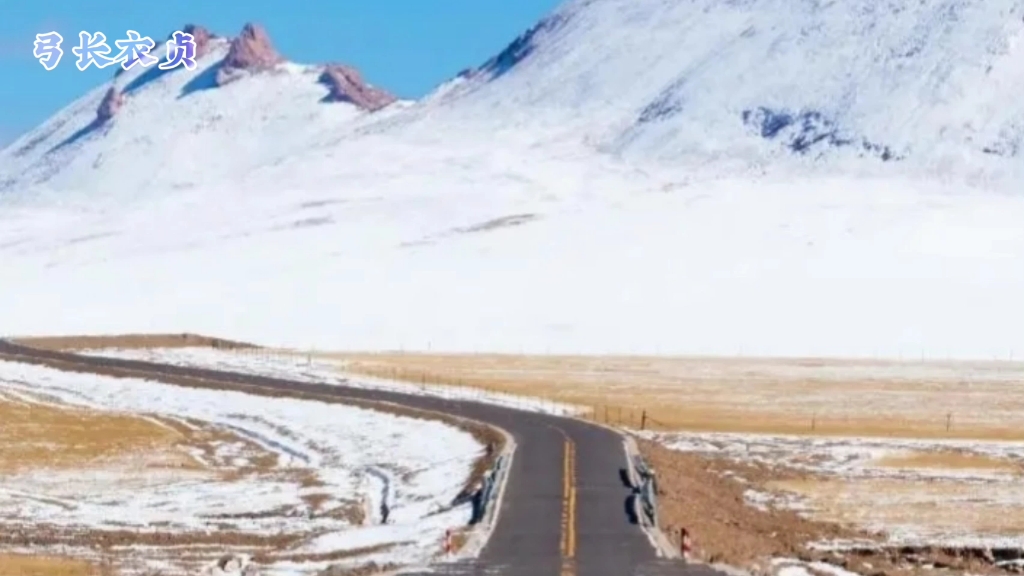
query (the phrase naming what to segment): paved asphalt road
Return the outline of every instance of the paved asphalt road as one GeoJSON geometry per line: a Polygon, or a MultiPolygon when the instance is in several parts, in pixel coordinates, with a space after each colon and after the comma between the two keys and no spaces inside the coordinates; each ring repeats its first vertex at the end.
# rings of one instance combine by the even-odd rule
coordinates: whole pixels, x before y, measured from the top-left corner
{"type": "Polygon", "coordinates": [[[620,474],[626,463],[622,438],[612,431],[580,421],[485,404],[375,390],[299,382],[253,375],[129,360],[91,357],[25,348],[0,339],[0,358],[18,356],[27,359],[73,362],[80,367],[131,370],[136,376],[159,380],[161,376],[197,378],[227,384],[255,385],[278,390],[320,394],[337,398],[389,402],[467,417],[499,426],[514,436],[517,446],[496,527],[480,557],[470,562],[436,566],[433,573],[468,575],[547,576],[714,576],[718,574],[706,567],[657,558],[653,545],[630,517],[626,504],[630,493],[620,474]]]}

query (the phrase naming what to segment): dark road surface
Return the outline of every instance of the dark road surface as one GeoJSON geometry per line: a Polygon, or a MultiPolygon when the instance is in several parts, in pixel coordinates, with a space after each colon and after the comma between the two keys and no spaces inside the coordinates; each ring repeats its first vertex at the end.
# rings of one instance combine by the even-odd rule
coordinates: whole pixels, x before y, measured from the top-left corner
{"type": "Polygon", "coordinates": [[[132,376],[160,380],[160,376],[195,378],[217,383],[258,386],[278,390],[331,396],[335,398],[390,402],[416,408],[449,413],[496,425],[512,435],[517,445],[495,529],[479,558],[465,562],[435,565],[431,569],[434,574],[533,576],[710,576],[720,574],[701,565],[686,565],[682,561],[659,559],[644,532],[631,520],[626,506],[630,491],[619,474],[626,464],[622,437],[607,429],[576,420],[485,404],[375,390],[299,382],[256,375],[118,359],[92,357],[27,348],[0,339],[0,359],[70,362],[80,367],[133,371],[132,376]]]}

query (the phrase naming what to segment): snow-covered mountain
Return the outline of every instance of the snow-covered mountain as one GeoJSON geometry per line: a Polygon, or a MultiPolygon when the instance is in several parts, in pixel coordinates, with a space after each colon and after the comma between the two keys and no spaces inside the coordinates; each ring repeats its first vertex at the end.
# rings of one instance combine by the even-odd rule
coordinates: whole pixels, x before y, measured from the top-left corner
{"type": "Polygon", "coordinates": [[[826,168],[843,173],[915,174],[968,180],[989,185],[999,181],[1020,188],[1024,165],[1024,3],[1017,0],[827,1],[823,0],[577,0],[568,2],[480,68],[465,74],[460,86],[448,95],[455,117],[484,120],[497,129],[549,123],[569,127],[600,150],[637,161],[658,160],[673,164],[722,163],[733,173],[738,165],[759,170],[797,157],[797,173],[826,168]]]}
{"type": "Polygon", "coordinates": [[[571,0],[487,62],[466,71],[418,102],[397,101],[347,66],[295,64],[277,53],[262,27],[248,26],[232,40],[202,32],[202,57],[196,70],[123,72],[0,152],[0,329],[7,333],[193,331],[299,346],[534,351],[956,356],[1004,357],[1024,351],[1024,109],[1024,1],[934,0],[906,3],[759,0],[571,0]]]}
{"type": "Polygon", "coordinates": [[[392,103],[394,98],[364,83],[354,69],[339,65],[302,65],[289,62],[277,53],[262,26],[248,25],[233,39],[214,36],[199,26],[185,27],[198,38],[198,66],[193,72],[180,67],[170,71],[140,67],[118,74],[0,152],[0,195],[14,196],[13,201],[40,192],[54,192],[61,198],[81,191],[89,202],[97,200],[94,190],[101,189],[111,195],[143,193],[147,190],[208,185],[221,178],[230,179],[287,156],[299,154],[319,137],[358,121],[362,115],[392,103]]]}

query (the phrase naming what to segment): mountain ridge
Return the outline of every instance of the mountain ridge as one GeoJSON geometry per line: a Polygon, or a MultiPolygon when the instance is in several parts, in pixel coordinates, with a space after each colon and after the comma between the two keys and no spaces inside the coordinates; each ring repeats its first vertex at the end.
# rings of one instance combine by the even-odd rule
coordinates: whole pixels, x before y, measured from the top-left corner
{"type": "MultiPolygon", "coordinates": [[[[1024,102],[1014,95],[1024,92],[1024,5],[1018,0],[936,0],[907,6],[860,0],[848,3],[770,0],[666,2],[659,0],[570,0],[515,39],[493,57],[445,82],[418,102],[406,102],[397,113],[362,123],[363,131],[430,134],[451,125],[471,138],[502,134],[520,141],[570,140],[586,150],[644,164],[701,166],[721,162],[724,171],[756,174],[767,169],[869,175],[908,175],[956,180],[984,187],[1016,188],[1024,179],[1024,102]]],[[[262,26],[247,24],[212,70],[194,80],[195,88],[209,88],[283,64],[262,26]]],[[[323,102],[343,102],[371,113],[397,101],[392,95],[363,81],[360,73],[347,65],[322,67],[323,102]]],[[[5,178],[23,186],[16,167],[5,178]]],[[[199,26],[204,46],[210,34],[199,26]]],[[[36,130],[22,140],[39,139],[36,130]]],[[[0,169],[9,164],[0,153],[0,169]]]]}
{"type": "Polygon", "coordinates": [[[954,175],[953,166],[964,180],[986,180],[986,174],[1002,173],[1019,185],[1024,137],[1024,103],[1015,95],[1024,92],[1024,4],[1018,1],[939,0],[908,5],[861,0],[847,3],[769,0],[668,2],[612,0],[572,0],[511,43],[502,53],[468,74],[460,90],[449,97],[464,108],[476,107],[495,119],[539,115],[553,108],[574,109],[604,130],[591,132],[602,151],[638,160],[714,160],[725,154],[750,157],[751,164],[796,156],[815,161],[846,155],[870,161],[842,166],[853,171],[878,162],[902,162],[918,175],[954,175]],[[500,103],[489,91],[517,95],[500,103]]]}

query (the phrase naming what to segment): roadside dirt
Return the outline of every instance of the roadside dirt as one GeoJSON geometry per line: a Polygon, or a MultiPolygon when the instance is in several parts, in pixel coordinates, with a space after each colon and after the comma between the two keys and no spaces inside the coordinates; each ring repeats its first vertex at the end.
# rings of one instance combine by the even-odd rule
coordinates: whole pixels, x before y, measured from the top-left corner
{"type": "Polygon", "coordinates": [[[874,536],[838,526],[806,520],[789,511],[763,511],[746,504],[743,493],[746,489],[780,476],[778,472],[690,453],[674,451],[649,441],[639,440],[638,445],[645,459],[656,470],[659,492],[659,513],[662,530],[676,543],[681,528],[686,527],[694,539],[701,558],[707,561],[749,566],[761,559],[776,556],[796,557],[805,552],[806,543],[821,540],[874,538],[874,536]]]}
{"type": "Polygon", "coordinates": [[[671,450],[648,440],[637,440],[640,452],[656,472],[658,485],[659,525],[676,547],[680,544],[680,529],[684,527],[690,532],[696,561],[721,563],[748,569],[755,574],[770,574],[770,559],[780,557],[827,562],[857,573],[873,576],[904,576],[956,574],[1006,574],[1004,570],[993,565],[995,551],[930,548],[877,548],[877,543],[884,543],[884,535],[860,530],[855,527],[804,518],[793,511],[771,508],[761,509],[747,502],[743,494],[749,489],[768,493],[772,484],[813,479],[808,473],[736,462],[725,458],[671,450]],[[850,542],[855,548],[842,553],[815,551],[810,544],[832,541],[850,542]]]}

